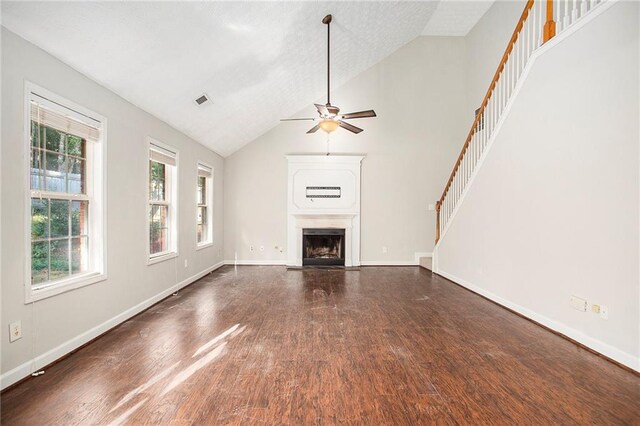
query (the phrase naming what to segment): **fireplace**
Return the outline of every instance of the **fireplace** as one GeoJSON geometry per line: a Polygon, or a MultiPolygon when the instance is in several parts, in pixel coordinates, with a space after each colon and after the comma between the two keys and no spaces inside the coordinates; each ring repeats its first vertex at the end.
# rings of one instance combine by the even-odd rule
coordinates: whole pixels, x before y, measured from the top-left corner
{"type": "Polygon", "coordinates": [[[303,266],[315,265],[328,266],[345,266],[345,229],[325,228],[326,229],[313,228],[311,229],[303,229],[302,254],[303,266]]]}

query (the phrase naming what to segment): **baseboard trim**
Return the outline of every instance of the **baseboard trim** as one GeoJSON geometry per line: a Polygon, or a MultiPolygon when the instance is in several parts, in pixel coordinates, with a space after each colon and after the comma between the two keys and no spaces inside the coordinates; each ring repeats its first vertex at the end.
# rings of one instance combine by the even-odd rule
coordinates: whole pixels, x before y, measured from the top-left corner
{"type": "Polygon", "coordinates": [[[286,265],[286,260],[225,260],[224,263],[226,265],[251,266],[249,265],[258,266],[279,266],[286,265]]]}
{"type": "Polygon", "coordinates": [[[532,310],[519,305],[501,297],[456,276],[439,269],[437,274],[456,284],[461,286],[538,324],[595,352],[637,373],[640,372],[640,359],[601,341],[591,337],[580,331],[544,316],[532,310]]]}
{"type": "Polygon", "coordinates": [[[418,266],[418,263],[415,261],[396,261],[380,260],[366,261],[362,260],[360,264],[362,266],[418,266]]]}
{"type": "Polygon", "coordinates": [[[191,284],[211,272],[223,266],[225,262],[220,262],[174,285],[154,296],[143,301],[110,319],[69,340],[58,346],[38,356],[33,360],[24,363],[0,376],[0,389],[4,390],[8,387],[24,379],[29,377],[32,372],[32,368],[37,371],[61,359],[105,333],[152,306],[170,295],[191,284]]]}
{"type": "MultiPolygon", "coordinates": [[[[354,264],[353,267],[362,266],[419,266],[419,257],[431,257],[433,253],[416,253],[416,260],[412,261],[384,260],[375,260],[361,261],[360,264],[354,264]]],[[[249,266],[286,266],[286,260],[225,260],[224,265],[249,266]]]]}

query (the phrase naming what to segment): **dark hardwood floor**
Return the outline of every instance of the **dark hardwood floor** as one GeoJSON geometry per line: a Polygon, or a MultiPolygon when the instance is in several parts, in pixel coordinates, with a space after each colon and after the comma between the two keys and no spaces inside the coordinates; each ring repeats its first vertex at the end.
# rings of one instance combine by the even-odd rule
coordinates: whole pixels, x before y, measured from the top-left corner
{"type": "Polygon", "coordinates": [[[365,267],[358,271],[312,269],[287,271],[284,267],[230,267],[226,266],[120,326],[48,369],[44,375],[21,384],[2,394],[1,419],[5,425],[102,424],[406,424],[640,424],[640,378],[566,340],[446,280],[417,267],[365,267]]]}

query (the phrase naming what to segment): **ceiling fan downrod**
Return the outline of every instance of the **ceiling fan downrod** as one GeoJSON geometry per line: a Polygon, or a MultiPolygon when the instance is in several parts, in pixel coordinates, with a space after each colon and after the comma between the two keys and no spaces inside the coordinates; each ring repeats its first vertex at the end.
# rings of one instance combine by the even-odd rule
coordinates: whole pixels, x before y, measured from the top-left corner
{"type": "Polygon", "coordinates": [[[332,15],[330,14],[323,17],[322,23],[327,25],[327,102],[326,106],[331,106],[330,99],[330,24],[332,20],[332,15]]]}

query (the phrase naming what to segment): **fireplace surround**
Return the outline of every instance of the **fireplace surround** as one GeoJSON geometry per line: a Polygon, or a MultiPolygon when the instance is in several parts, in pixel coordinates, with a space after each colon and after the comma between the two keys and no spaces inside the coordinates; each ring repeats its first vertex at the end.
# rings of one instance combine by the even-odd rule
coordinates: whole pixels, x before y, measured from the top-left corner
{"type": "Polygon", "coordinates": [[[360,174],[363,155],[288,155],[288,194],[287,221],[288,225],[287,238],[287,267],[299,267],[327,262],[336,262],[336,260],[316,260],[328,258],[317,257],[309,263],[304,257],[304,232],[311,229],[330,230],[340,230],[342,237],[340,244],[341,256],[340,266],[351,267],[360,266],[360,174]]]}

